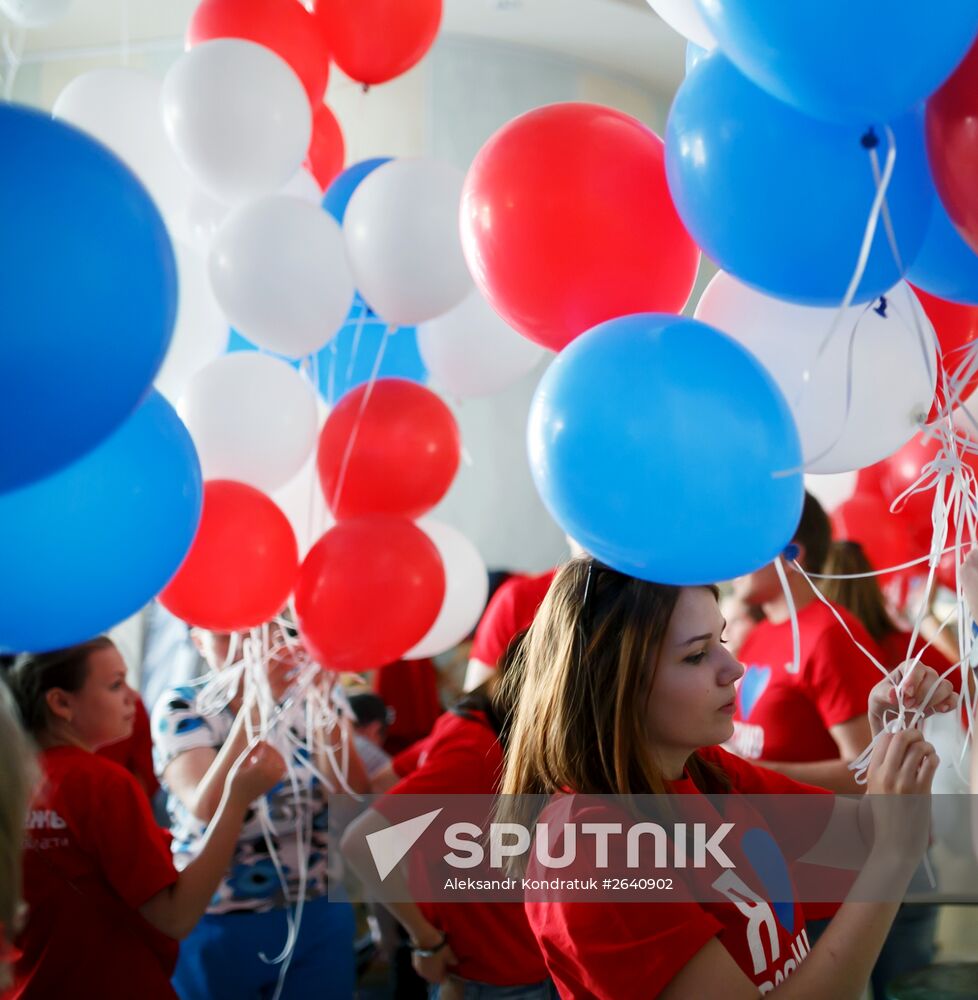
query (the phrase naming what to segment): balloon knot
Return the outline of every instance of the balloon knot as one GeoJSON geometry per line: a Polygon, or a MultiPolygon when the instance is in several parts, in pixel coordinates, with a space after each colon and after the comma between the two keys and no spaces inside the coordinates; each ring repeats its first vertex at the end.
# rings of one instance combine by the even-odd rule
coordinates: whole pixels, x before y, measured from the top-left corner
{"type": "Polygon", "coordinates": [[[880,297],[879,302],[873,309],[875,313],[884,318],[887,318],[887,309],[888,303],[885,295],[880,297]]]}
{"type": "Polygon", "coordinates": [[[869,150],[877,148],[879,144],[879,138],[872,126],[870,127],[861,139],[861,144],[864,149],[869,150]]]}

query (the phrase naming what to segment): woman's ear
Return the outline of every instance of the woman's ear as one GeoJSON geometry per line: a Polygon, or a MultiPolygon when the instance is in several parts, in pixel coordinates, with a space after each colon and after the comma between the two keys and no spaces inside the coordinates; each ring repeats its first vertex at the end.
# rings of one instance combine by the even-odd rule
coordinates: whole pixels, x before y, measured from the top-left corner
{"type": "Polygon", "coordinates": [[[59,688],[51,688],[45,694],[45,699],[48,709],[54,717],[71,724],[73,716],[73,703],[69,693],[59,688]]]}

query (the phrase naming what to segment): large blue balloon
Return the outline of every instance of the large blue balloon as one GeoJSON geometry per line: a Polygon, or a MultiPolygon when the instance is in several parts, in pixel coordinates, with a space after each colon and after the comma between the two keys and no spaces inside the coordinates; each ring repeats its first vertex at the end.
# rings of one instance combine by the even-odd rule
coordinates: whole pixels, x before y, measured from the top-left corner
{"type": "Polygon", "coordinates": [[[772,560],[790,541],[800,519],[803,495],[801,460],[799,437],[788,406],[770,375],[749,352],[725,335],[698,321],[665,314],[639,314],[608,321],[583,334],[562,351],[543,377],[532,402],[528,427],[528,446],[532,473],[543,501],[559,525],[593,555],[618,570],[646,580],[685,585],[716,582],[749,572],[772,560]]]}
{"type": "Polygon", "coordinates": [[[364,160],[351,165],[336,176],[324,193],[322,207],[342,226],[348,203],[359,184],[375,169],[390,161],[390,156],[364,160]]]}
{"type": "Polygon", "coordinates": [[[932,6],[906,0],[697,0],[697,4],[720,47],[741,71],[774,96],[813,116],[863,127],[893,119],[936,90],[966,54],[978,30],[978,5],[972,0],[943,0],[932,6]]]}
{"type": "MultiPolygon", "coordinates": [[[[315,365],[317,387],[324,401],[331,406],[350,390],[369,381],[376,366],[378,378],[400,378],[424,384],[428,381],[428,372],[418,349],[416,329],[412,327],[395,328],[388,333],[388,325],[378,318],[357,293],[347,319],[337,334],[316,354],[315,365]],[[378,367],[377,356],[386,334],[384,353],[378,367]]],[[[232,328],[228,344],[228,353],[245,350],[257,350],[256,346],[232,328]]],[[[298,370],[303,363],[296,359],[282,358],[298,370]]]]}
{"type": "Polygon", "coordinates": [[[202,488],[199,460],[187,430],[165,399],[155,391],[114,433],[87,454],[50,477],[0,496],[0,550],[3,554],[3,570],[0,574],[0,652],[41,651],[71,645],[97,635],[133,614],[159,592],[178,569],[194,537],[201,512],[202,488]]]}
{"type": "MultiPolygon", "coordinates": [[[[776,100],[743,76],[722,54],[715,52],[702,58],[679,88],[668,119],[666,137],[667,176],[673,199],[690,234],[711,260],[746,283],[775,296],[808,305],[829,306],[840,303],[852,278],[876,191],[867,143],[879,140],[878,153],[881,167],[888,151],[885,130],[867,134],[865,129],[819,122],[776,100]]],[[[897,266],[881,219],[854,302],[869,302],[894,286],[920,249],[930,217],[932,191],[919,114],[910,113],[892,123],[898,155],[886,196],[903,268],[897,266]]]]}
{"type": "Polygon", "coordinates": [[[931,217],[923,245],[907,272],[906,278],[913,284],[938,297],[957,302],[978,306],[978,257],[961,237],[951,221],[939,198],[935,195],[932,200],[931,217]]]}
{"type": "Polygon", "coordinates": [[[75,128],[25,108],[0,104],[0,371],[5,418],[0,429],[0,493],[44,477],[92,448],[130,415],[145,394],[166,353],[175,318],[177,294],[176,268],[169,237],[157,208],[135,176],[110,151],[75,128]]]}

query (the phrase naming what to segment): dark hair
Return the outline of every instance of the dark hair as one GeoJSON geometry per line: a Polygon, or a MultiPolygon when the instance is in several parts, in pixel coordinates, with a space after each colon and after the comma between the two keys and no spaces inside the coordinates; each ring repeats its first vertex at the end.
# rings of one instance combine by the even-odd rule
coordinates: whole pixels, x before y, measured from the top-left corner
{"type": "Polygon", "coordinates": [[[48,723],[46,693],[55,688],[76,693],[84,684],[87,676],[88,658],[95,651],[114,648],[110,639],[103,636],[74,646],[43,653],[28,653],[18,656],[6,674],[7,682],[16,703],[23,725],[34,736],[41,735],[48,723]]]}
{"type": "Polygon", "coordinates": [[[375,722],[379,722],[386,728],[391,721],[392,712],[381,697],[375,693],[367,691],[348,695],[348,701],[356,719],[356,725],[363,726],[375,722]]]}
{"type": "MultiPolygon", "coordinates": [[[[863,625],[874,640],[879,641],[898,629],[886,610],[882,593],[875,577],[867,576],[861,578],[845,579],[830,579],[819,581],[820,590],[826,597],[850,611],[863,625]]],[[[827,575],[838,576],[872,573],[872,568],[859,542],[843,540],[833,542],[824,568],[827,575]]]]}
{"type": "Polygon", "coordinates": [[[517,665],[522,642],[528,630],[524,629],[518,632],[511,640],[498,662],[493,674],[482,684],[462,697],[451,709],[453,713],[467,719],[477,719],[477,713],[482,715],[499,740],[505,751],[509,727],[515,705],[514,686],[511,673],[517,665]]]}
{"type": "Polygon", "coordinates": [[[800,560],[807,573],[821,573],[829,553],[832,537],[829,519],[821,505],[810,493],[806,492],[800,521],[792,540],[804,547],[804,553],[800,560]]]}

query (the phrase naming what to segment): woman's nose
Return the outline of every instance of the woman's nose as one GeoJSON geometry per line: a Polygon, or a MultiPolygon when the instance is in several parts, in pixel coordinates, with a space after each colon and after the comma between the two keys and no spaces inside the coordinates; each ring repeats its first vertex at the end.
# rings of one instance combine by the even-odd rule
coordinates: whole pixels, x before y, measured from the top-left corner
{"type": "Polygon", "coordinates": [[[724,648],[724,655],[722,664],[720,668],[720,685],[727,685],[739,680],[743,675],[745,671],[744,667],[734,655],[724,648]]]}

